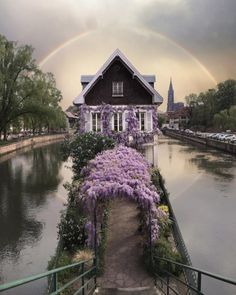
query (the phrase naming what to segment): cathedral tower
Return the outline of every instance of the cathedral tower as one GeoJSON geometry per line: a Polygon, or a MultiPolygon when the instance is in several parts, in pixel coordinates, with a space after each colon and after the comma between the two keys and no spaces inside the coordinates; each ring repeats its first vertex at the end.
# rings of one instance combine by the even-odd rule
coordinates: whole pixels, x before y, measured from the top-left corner
{"type": "Polygon", "coordinates": [[[172,79],[170,79],[170,83],[168,93],[167,111],[167,112],[171,112],[174,111],[174,92],[172,83],[172,79]]]}

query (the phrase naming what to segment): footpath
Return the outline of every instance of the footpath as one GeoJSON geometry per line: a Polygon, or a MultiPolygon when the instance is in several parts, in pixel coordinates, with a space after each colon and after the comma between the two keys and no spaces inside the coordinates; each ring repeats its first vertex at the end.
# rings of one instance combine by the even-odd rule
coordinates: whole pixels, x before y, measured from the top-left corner
{"type": "MultiPolygon", "coordinates": [[[[150,293],[150,289],[154,290],[154,279],[146,271],[142,263],[142,236],[138,231],[138,227],[139,225],[137,204],[131,201],[124,199],[115,199],[112,203],[110,211],[110,215],[108,223],[108,234],[107,247],[105,257],[105,266],[106,264],[104,275],[98,279],[98,285],[103,288],[116,289],[116,288],[139,289],[140,294],[160,294],[156,291],[150,293]],[[148,293],[146,292],[144,286],[149,289],[148,293]]],[[[119,294],[113,291],[112,294],[119,294]]],[[[105,295],[109,293],[101,293],[105,295]]]]}

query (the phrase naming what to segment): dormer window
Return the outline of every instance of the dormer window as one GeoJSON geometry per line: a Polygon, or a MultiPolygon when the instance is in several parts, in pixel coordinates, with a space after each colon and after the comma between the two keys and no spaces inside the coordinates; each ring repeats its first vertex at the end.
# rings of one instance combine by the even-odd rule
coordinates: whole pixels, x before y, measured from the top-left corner
{"type": "Polygon", "coordinates": [[[112,82],[112,96],[123,96],[123,81],[115,81],[117,82],[112,82]]]}

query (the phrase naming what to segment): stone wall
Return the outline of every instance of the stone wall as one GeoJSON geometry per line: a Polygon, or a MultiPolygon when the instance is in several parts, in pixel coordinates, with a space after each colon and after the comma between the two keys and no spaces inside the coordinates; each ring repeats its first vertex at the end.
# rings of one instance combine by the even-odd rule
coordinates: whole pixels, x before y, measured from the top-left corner
{"type": "Polygon", "coordinates": [[[53,135],[50,135],[40,136],[22,140],[20,140],[11,144],[0,146],[0,155],[6,154],[16,150],[21,149],[28,146],[33,146],[38,143],[42,143],[56,140],[63,139],[64,139],[65,135],[66,134],[57,134],[53,135]]]}
{"type": "Polygon", "coordinates": [[[192,135],[187,135],[183,133],[178,131],[166,130],[165,129],[164,134],[179,139],[197,143],[202,144],[206,146],[212,147],[220,150],[234,154],[236,154],[236,144],[215,140],[214,139],[202,138],[192,135]]]}

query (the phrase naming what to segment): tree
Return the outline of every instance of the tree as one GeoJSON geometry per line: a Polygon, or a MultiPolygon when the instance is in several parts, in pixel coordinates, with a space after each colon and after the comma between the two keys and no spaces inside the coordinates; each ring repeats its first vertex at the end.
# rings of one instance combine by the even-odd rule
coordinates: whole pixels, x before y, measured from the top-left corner
{"type": "Polygon", "coordinates": [[[231,79],[227,80],[218,84],[217,86],[216,99],[217,108],[217,112],[219,112],[222,110],[229,109],[232,105],[236,105],[236,81],[231,79]]]}
{"type": "Polygon", "coordinates": [[[8,41],[4,36],[0,35],[0,136],[3,131],[6,138],[7,127],[19,118],[28,124],[30,122],[41,130],[42,126],[50,121],[51,116],[55,116],[57,110],[61,115],[61,110],[58,105],[62,98],[61,92],[56,87],[55,79],[51,73],[44,73],[40,70],[38,68],[32,57],[33,48],[27,45],[22,46],[18,46],[16,42],[8,41]]]}
{"type": "Polygon", "coordinates": [[[214,115],[214,125],[222,130],[226,130],[228,129],[232,130],[236,130],[236,105],[234,106],[233,106],[228,110],[224,110],[214,115]]]}
{"type": "Polygon", "coordinates": [[[199,95],[191,94],[185,97],[186,102],[189,107],[190,111],[190,126],[195,128],[204,130],[210,128],[214,126],[221,129],[224,129],[234,124],[232,120],[232,116],[229,115],[229,111],[232,106],[236,104],[236,81],[231,79],[220,83],[217,85],[217,89],[210,89],[205,92],[200,93],[199,95]]]}

